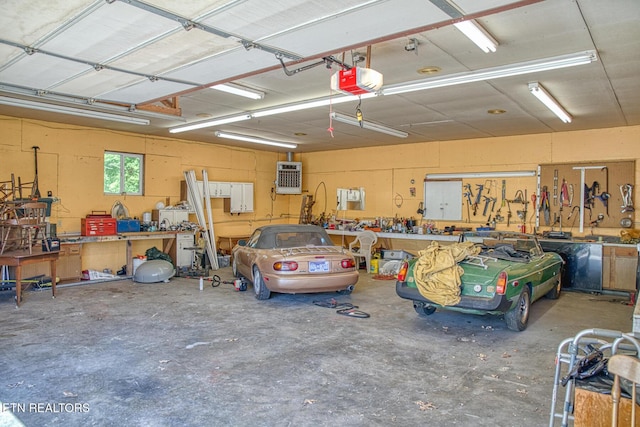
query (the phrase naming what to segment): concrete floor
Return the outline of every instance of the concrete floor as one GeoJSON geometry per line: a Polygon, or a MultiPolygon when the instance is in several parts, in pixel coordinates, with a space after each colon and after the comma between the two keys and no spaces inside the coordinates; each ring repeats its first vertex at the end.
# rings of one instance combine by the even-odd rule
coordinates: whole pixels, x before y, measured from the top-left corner
{"type": "MultiPolygon", "coordinates": [[[[129,280],[61,288],[53,301],[49,291],[26,292],[23,306],[16,310],[12,292],[0,292],[0,368],[3,376],[0,385],[0,426],[12,413],[27,426],[307,426],[330,425],[385,426],[395,425],[542,426],[548,424],[554,372],[554,357],[560,342],[584,329],[599,328],[631,331],[633,309],[624,298],[565,292],[557,302],[544,299],[533,304],[529,328],[521,334],[507,330],[502,318],[444,312],[419,318],[410,302],[396,297],[394,281],[376,281],[361,270],[361,280],[351,297],[332,294],[292,295],[275,294],[269,301],[257,301],[250,285],[247,292],[236,292],[229,283],[213,289],[206,281],[202,293],[195,279],[172,279],[170,283],[138,284],[129,280]],[[372,316],[368,319],[348,318],[312,302],[332,298],[357,305],[372,316]]],[[[232,280],[230,267],[217,271],[223,280],[232,280]]]]}

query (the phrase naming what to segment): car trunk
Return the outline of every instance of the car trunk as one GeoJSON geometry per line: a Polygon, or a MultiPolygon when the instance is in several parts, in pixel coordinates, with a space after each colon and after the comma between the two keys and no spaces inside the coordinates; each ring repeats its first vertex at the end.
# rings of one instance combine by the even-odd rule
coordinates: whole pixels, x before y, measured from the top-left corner
{"type": "Polygon", "coordinates": [[[461,295],[465,296],[484,297],[490,298],[494,296],[496,291],[496,284],[500,272],[509,266],[508,262],[485,257],[479,257],[466,260],[458,264],[465,270],[461,277],[461,295]]]}

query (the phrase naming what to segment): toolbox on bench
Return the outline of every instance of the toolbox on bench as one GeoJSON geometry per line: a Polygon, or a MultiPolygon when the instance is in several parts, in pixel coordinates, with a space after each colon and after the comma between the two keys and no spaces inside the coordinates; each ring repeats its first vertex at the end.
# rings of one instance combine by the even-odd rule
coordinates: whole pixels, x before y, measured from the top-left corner
{"type": "Polygon", "coordinates": [[[111,217],[111,215],[103,211],[102,212],[92,211],[92,213],[81,219],[81,236],[98,236],[113,235],[117,234],[117,220],[111,217]]]}
{"type": "Polygon", "coordinates": [[[117,220],[117,233],[134,232],[141,232],[141,225],[139,220],[131,219],[124,219],[122,220],[117,220]]]}

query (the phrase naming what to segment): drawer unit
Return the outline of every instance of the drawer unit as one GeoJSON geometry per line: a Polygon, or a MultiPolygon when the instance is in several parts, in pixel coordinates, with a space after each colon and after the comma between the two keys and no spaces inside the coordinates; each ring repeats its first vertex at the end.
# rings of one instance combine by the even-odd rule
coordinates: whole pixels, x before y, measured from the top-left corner
{"type": "Polygon", "coordinates": [[[81,236],[98,236],[113,235],[117,234],[117,220],[113,218],[95,217],[81,219],[81,236]]]}
{"type": "Polygon", "coordinates": [[[81,258],[82,245],[78,243],[71,244],[61,244],[60,249],[60,254],[57,266],[57,274],[61,281],[67,281],[71,280],[76,281],[80,280],[82,276],[82,262],[81,258]]]}
{"type": "Polygon", "coordinates": [[[191,267],[193,260],[193,248],[195,244],[195,235],[192,233],[178,233],[176,236],[176,241],[170,251],[170,255],[175,263],[176,267],[191,267]]]}

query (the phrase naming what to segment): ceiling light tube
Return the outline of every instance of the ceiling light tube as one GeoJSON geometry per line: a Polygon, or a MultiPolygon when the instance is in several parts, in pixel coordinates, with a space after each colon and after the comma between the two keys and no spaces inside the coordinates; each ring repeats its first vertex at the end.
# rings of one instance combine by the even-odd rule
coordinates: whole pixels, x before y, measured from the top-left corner
{"type": "Polygon", "coordinates": [[[150,121],[146,119],[108,113],[92,110],[88,110],[57,105],[37,102],[22,99],[0,96],[0,104],[10,106],[37,110],[76,116],[103,120],[114,121],[124,123],[140,125],[149,125],[150,121]]]}
{"type": "Polygon", "coordinates": [[[339,104],[351,101],[357,101],[364,99],[375,97],[377,93],[368,93],[357,96],[355,95],[351,95],[339,97],[330,97],[295,103],[263,110],[252,112],[251,115],[256,118],[273,115],[313,108],[330,105],[331,104],[339,104]]]}
{"type": "Polygon", "coordinates": [[[269,140],[252,136],[226,132],[216,131],[215,136],[222,138],[232,139],[241,141],[254,143],[275,146],[285,148],[293,149],[297,148],[297,144],[287,143],[276,141],[269,140]]]}
{"type": "Polygon", "coordinates": [[[530,82],[528,85],[529,91],[549,109],[565,123],[569,123],[572,121],[572,117],[550,94],[546,91],[544,87],[537,82],[530,82]]]}
{"type": "Polygon", "coordinates": [[[384,87],[379,91],[383,95],[391,95],[468,83],[488,80],[519,75],[587,64],[597,60],[597,56],[595,50],[589,50],[578,54],[564,55],[519,63],[510,65],[454,74],[448,76],[424,79],[411,82],[384,87]]]}
{"type": "Polygon", "coordinates": [[[522,177],[532,177],[536,175],[536,171],[505,171],[503,172],[478,172],[456,173],[440,173],[426,174],[426,179],[456,179],[479,178],[499,178],[522,177]]]}
{"type": "Polygon", "coordinates": [[[233,84],[220,84],[209,87],[212,89],[252,99],[256,100],[263,99],[265,95],[264,92],[248,88],[233,84]]]}
{"type": "Polygon", "coordinates": [[[498,42],[481,26],[475,20],[468,20],[455,23],[453,25],[486,53],[495,52],[498,45],[498,42]]]}
{"type": "Polygon", "coordinates": [[[247,120],[251,118],[251,115],[247,114],[242,114],[244,115],[233,116],[211,120],[204,121],[195,123],[190,125],[186,125],[172,128],[168,131],[171,133],[178,133],[193,130],[225,124],[237,122],[247,120]]]}
{"type": "Polygon", "coordinates": [[[344,123],[364,128],[370,130],[382,133],[401,138],[406,138],[408,135],[408,133],[401,131],[379,124],[368,121],[362,121],[362,125],[356,118],[333,112],[330,116],[335,120],[344,123]]]}

